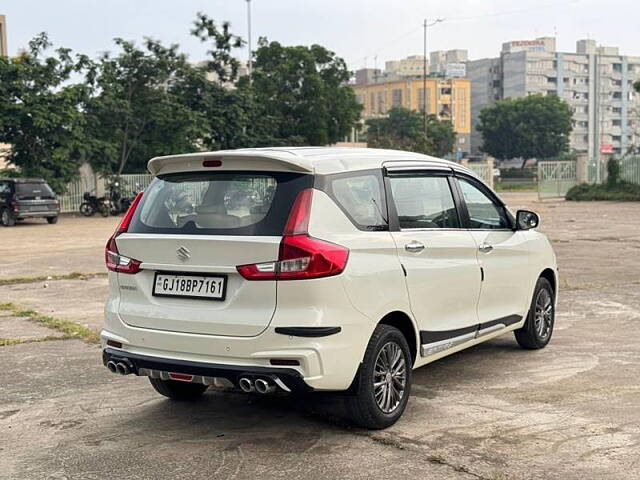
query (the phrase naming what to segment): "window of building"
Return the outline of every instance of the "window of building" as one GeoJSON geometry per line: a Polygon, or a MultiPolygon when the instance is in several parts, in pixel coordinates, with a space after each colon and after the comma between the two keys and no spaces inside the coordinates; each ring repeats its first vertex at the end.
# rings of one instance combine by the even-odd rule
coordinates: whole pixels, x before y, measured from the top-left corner
{"type": "Polygon", "coordinates": [[[401,107],[402,105],[402,90],[400,89],[396,89],[392,90],[392,106],[395,107],[401,107]]]}
{"type": "Polygon", "coordinates": [[[621,99],[622,97],[622,96],[621,92],[612,92],[612,98],[615,99],[621,99]]]}
{"type": "Polygon", "coordinates": [[[616,127],[617,126],[621,126],[621,120],[619,119],[613,119],[612,122],[612,126],[616,127]]]}

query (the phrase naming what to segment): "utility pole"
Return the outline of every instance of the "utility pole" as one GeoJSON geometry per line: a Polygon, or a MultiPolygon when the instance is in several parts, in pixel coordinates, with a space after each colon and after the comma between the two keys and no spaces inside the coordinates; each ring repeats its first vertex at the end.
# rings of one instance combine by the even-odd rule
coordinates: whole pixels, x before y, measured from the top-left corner
{"type": "Polygon", "coordinates": [[[248,60],[247,65],[249,80],[250,84],[252,80],[252,48],[251,25],[251,0],[247,0],[247,10],[248,32],[248,60]]]}
{"type": "Polygon", "coordinates": [[[425,17],[423,25],[424,34],[423,43],[423,55],[424,53],[423,67],[423,130],[426,138],[427,132],[427,91],[426,87],[427,69],[427,28],[435,25],[445,20],[441,18],[437,19],[430,23],[429,23],[425,17]]]}

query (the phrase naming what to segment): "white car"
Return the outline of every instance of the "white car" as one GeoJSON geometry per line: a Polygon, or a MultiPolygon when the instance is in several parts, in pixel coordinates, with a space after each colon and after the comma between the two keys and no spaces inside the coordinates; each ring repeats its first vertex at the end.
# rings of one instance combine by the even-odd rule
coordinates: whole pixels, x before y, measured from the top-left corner
{"type": "Polygon", "coordinates": [[[147,166],[156,179],[136,199],[105,248],[110,290],[106,305],[102,343],[104,364],[113,372],[147,376],[158,393],[179,401],[199,397],[210,385],[235,387],[246,392],[342,391],[355,423],[368,428],[386,428],[401,416],[409,398],[413,369],[513,330],[518,343],[527,350],[545,347],[552,335],[558,280],[555,256],[547,238],[536,230],[538,215],[521,209],[514,218],[497,196],[466,167],[447,161],[403,151],[309,147],[248,149],[152,158],[147,166]]]}

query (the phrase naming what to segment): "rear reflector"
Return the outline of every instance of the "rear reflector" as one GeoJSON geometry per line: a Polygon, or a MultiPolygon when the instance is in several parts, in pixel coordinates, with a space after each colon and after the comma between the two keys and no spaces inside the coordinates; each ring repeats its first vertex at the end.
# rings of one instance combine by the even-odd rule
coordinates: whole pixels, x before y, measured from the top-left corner
{"type": "Polygon", "coordinates": [[[194,376],[193,375],[178,373],[169,372],[169,377],[174,380],[190,382],[193,380],[194,376]]]}
{"type": "Polygon", "coordinates": [[[300,364],[301,363],[297,360],[289,359],[270,359],[270,364],[274,366],[299,366],[300,364]]]}
{"type": "Polygon", "coordinates": [[[115,348],[122,348],[122,344],[123,343],[112,340],[108,340],[107,343],[107,345],[115,348]]]}

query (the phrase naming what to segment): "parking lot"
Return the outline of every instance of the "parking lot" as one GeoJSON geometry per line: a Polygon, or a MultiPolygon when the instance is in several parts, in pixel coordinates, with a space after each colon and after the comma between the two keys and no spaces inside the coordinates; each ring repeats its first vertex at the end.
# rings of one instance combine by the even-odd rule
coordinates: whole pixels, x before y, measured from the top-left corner
{"type": "Polygon", "coordinates": [[[438,361],[415,372],[412,396],[403,419],[387,431],[371,432],[349,427],[344,421],[340,396],[332,395],[275,398],[211,391],[195,404],[173,403],[156,394],[144,378],[114,376],[101,365],[100,350],[90,336],[99,330],[107,285],[103,260],[103,246],[120,219],[63,217],[56,226],[35,221],[0,230],[0,346],[0,477],[13,479],[172,478],[289,478],[570,479],[600,478],[617,479],[640,478],[640,214],[636,203],[540,201],[532,194],[503,194],[512,208],[526,207],[541,213],[541,229],[549,235],[557,252],[562,284],[553,340],[542,351],[523,351],[510,334],[438,361]]]}

